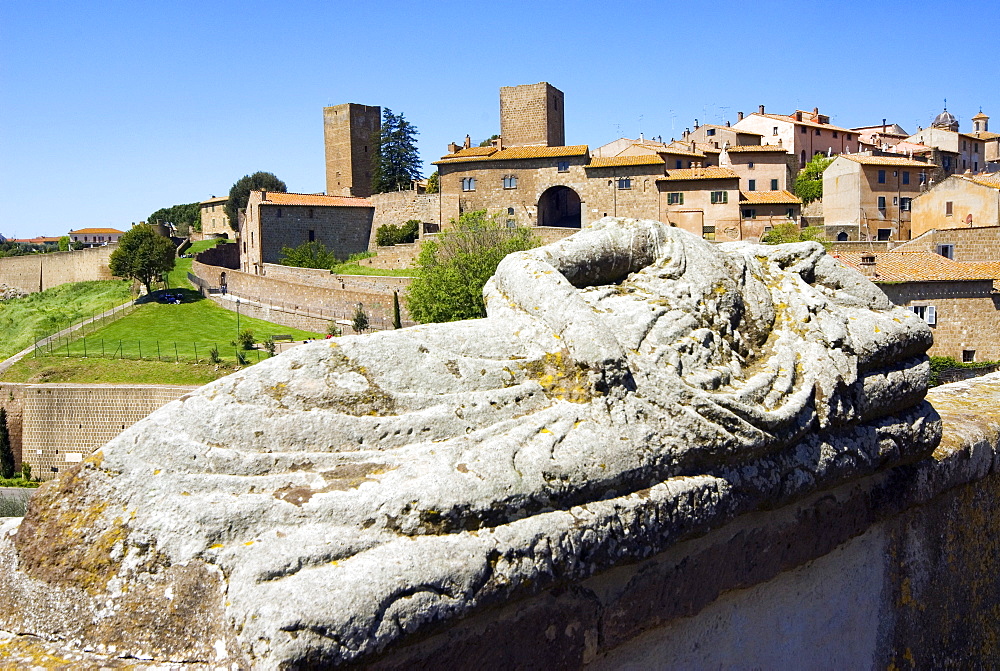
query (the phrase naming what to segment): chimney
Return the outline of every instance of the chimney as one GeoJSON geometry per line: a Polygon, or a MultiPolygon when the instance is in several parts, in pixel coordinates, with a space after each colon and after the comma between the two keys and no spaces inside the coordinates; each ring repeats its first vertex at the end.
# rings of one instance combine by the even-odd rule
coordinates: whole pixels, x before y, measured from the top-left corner
{"type": "Polygon", "coordinates": [[[777,146],[781,147],[783,146],[783,142],[782,138],[779,137],[777,144],[777,146]]]}
{"type": "Polygon", "coordinates": [[[882,132],[883,134],[886,133],[886,129],[887,125],[886,121],[888,121],[884,118],[883,117],[882,124],[882,132]]]}
{"type": "Polygon", "coordinates": [[[696,145],[696,141],[692,140],[690,143],[690,149],[693,153],[697,151],[696,145]]]}
{"type": "Polygon", "coordinates": [[[796,111],[795,114],[795,120],[801,122],[803,118],[802,116],[802,112],[800,111],[796,111]]]}
{"type": "Polygon", "coordinates": [[[814,107],[813,112],[813,117],[814,119],[818,119],[819,115],[818,107],[814,107]]]}
{"type": "Polygon", "coordinates": [[[262,201],[266,201],[267,199],[267,191],[262,189],[261,194],[262,201]]]}
{"type": "Polygon", "coordinates": [[[859,264],[860,268],[860,272],[866,276],[874,276],[876,273],[876,254],[863,254],[859,264]]]}
{"type": "Polygon", "coordinates": [[[467,134],[464,141],[463,148],[467,149],[472,147],[471,146],[471,139],[470,135],[467,134]]]}
{"type": "Polygon", "coordinates": [[[453,154],[458,152],[459,148],[457,144],[453,142],[450,142],[447,148],[449,153],[453,154]]]}
{"type": "Polygon", "coordinates": [[[730,125],[731,125],[729,120],[727,120],[725,125],[727,126],[725,127],[730,127],[730,125]]]}
{"type": "Polygon", "coordinates": [[[759,105],[759,114],[764,114],[765,106],[763,105],[759,105]]]}
{"type": "Polygon", "coordinates": [[[738,121],[742,121],[744,117],[744,113],[740,111],[740,112],[737,113],[737,119],[738,121]]]}
{"type": "Polygon", "coordinates": [[[494,138],[491,142],[491,146],[499,150],[502,149],[502,137],[494,138]]]}
{"type": "Polygon", "coordinates": [[[697,118],[695,119],[694,120],[694,128],[696,131],[699,127],[699,122],[697,118]]]}
{"type": "Polygon", "coordinates": [[[683,139],[687,139],[688,135],[690,134],[690,130],[689,128],[685,128],[685,129],[682,136],[683,139]]]}

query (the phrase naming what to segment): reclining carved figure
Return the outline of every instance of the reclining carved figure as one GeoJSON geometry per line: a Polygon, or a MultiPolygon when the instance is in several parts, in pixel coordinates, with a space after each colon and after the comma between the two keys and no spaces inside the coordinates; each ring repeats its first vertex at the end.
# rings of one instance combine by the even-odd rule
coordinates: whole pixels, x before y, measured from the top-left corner
{"type": "Polygon", "coordinates": [[[891,303],[861,275],[836,263],[815,242],[773,247],[740,243],[712,244],[660,222],[607,218],[558,243],[508,256],[486,288],[488,318],[315,342],[212,383],[150,415],[36,495],[24,520],[0,526],[0,627],[116,654],[175,661],[215,660],[260,668],[366,660],[429,625],[655,553],[763,505],[767,507],[928,455],[940,437],[940,422],[924,399],[930,331],[922,321],[891,303]]]}

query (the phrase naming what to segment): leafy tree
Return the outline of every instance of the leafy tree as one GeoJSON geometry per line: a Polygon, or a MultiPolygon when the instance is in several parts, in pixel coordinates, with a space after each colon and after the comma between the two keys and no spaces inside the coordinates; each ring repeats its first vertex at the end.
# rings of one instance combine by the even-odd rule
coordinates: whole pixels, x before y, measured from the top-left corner
{"type": "Polygon", "coordinates": [[[256,190],[263,190],[271,192],[287,192],[287,185],[273,174],[268,172],[256,172],[256,173],[242,177],[231,187],[225,207],[225,211],[228,218],[230,227],[234,230],[238,230],[238,213],[247,207],[250,192],[256,190]]]}
{"type": "Polygon", "coordinates": [[[109,266],[111,272],[114,276],[138,280],[145,286],[148,292],[152,292],[151,283],[156,277],[173,269],[175,264],[175,247],[170,239],[156,234],[150,225],[136,225],[119,238],[118,248],[110,255],[109,266]]]}
{"type": "Polygon", "coordinates": [[[400,226],[393,224],[385,224],[379,227],[376,232],[376,242],[378,246],[392,246],[399,244],[412,243],[418,238],[421,221],[417,220],[409,220],[400,226]]]}
{"type": "Polygon", "coordinates": [[[11,443],[8,427],[6,409],[0,406],[0,477],[7,479],[13,477],[15,472],[15,459],[11,443]]]}
{"type": "Polygon", "coordinates": [[[70,236],[60,236],[58,244],[59,251],[68,251],[70,247],[70,236]]]}
{"type": "Polygon", "coordinates": [[[492,145],[493,141],[500,138],[501,135],[495,134],[490,137],[480,142],[478,146],[481,147],[488,147],[492,145]]]}
{"type": "Polygon", "coordinates": [[[317,268],[330,269],[339,262],[333,250],[328,250],[322,242],[318,241],[311,242],[305,242],[297,247],[283,247],[281,251],[282,256],[279,260],[280,265],[308,268],[317,268]]]}
{"type": "Polygon", "coordinates": [[[426,323],[485,317],[486,313],[482,293],[485,283],[495,272],[500,261],[510,253],[535,248],[541,243],[526,227],[510,228],[496,216],[489,216],[485,210],[464,213],[433,241],[424,242],[418,260],[419,275],[410,286],[406,300],[411,316],[418,322],[426,323]]]}
{"type": "Polygon", "coordinates": [[[427,183],[426,189],[426,193],[431,194],[440,192],[440,181],[439,172],[435,170],[429,177],[427,183]]]}
{"type": "Polygon", "coordinates": [[[200,203],[193,203],[176,205],[166,208],[162,208],[150,214],[146,221],[150,224],[164,224],[171,223],[176,226],[178,234],[183,237],[188,235],[190,228],[200,231],[200,203]]]}
{"type": "Polygon", "coordinates": [[[415,142],[415,137],[418,133],[416,127],[406,121],[402,114],[395,115],[387,107],[383,112],[382,125],[375,144],[374,168],[372,180],[373,193],[380,193],[405,189],[409,189],[412,180],[421,178],[421,163],[415,142]]]}
{"type": "Polygon", "coordinates": [[[369,319],[361,304],[359,303],[356,308],[352,323],[352,327],[356,333],[360,333],[369,327],[369,319]]]}
{"type": "Polygon", "coordinates": [[[803,229],[793,222],[787,222],[775,226],[761,237],[761,243],[774,245],[786,243],[813,241],[821,243],[825,248],[830,249],[831,243],[823,237],[823,229],[820,227],[810,227],[803,229]]]}
{"type": "Polygon", "coordinates": [[[822,198],[823,188],[822,175],[826,168],[833,162],[834,158],[828,158],[821,154],[816,154],[797,175],[794,186],[795,193],[805,204],[822,198]]]}

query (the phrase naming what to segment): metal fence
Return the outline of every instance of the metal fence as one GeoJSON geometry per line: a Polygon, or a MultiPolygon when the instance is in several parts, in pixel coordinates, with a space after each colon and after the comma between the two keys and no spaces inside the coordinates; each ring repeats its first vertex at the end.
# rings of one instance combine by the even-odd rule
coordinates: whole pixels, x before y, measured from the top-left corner
{"type": "Polygon", "coordinates": [[[47,336],[35,340],[35,349],[44,348],[60,348],[88,333],[92,333],[112,323],[133,312],[137,306],[134,301],[122,305],[114,306],[109,310],[102,313],[93,312],[91,317],[70,323],[47,336]]]}
{"type": "Polygon", "coordinates": [[[250,365],[270,356],[266,350],[256,349],[244,350],[238,345],[226,343],[170,341],[134,339],[113,339],[81,337],[57,342],[52,340],[37,344],[34,350],[34,358],[47,357],[94,358],[145,361],[200,363],[234,363],[238,365],[250,365]]]}

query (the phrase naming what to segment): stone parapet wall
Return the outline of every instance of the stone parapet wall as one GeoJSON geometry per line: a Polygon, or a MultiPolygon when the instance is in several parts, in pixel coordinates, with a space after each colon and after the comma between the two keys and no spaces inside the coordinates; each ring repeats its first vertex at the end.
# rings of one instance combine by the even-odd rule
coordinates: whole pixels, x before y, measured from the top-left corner
{"type": "Polygon", "coordinates": [[[52,478],[116,436],[122,431],[160,407],[197,387],[189,386],[145,385],[32,384],[0,383],[0,404],[7,408],[9,427],[18,467],[24,460],[31,465],[33,475],[45,480],[52,478]]]}
{"type": "MultiPolygon", "coordinates": [[[[209,287],[219,287],[221,276],[225,273],[228,294],[274,307],[288,313],[302,313],[308,317],[312,313],[321,319],[330,319],[326,315],[353,314],[356,304],[361,303],[369,316],[382,322],[392,323],[393,291],[402,297],[413,278],[400,277],[332,275],[326,270],[289,267],[265,264],[263,276],[209,265],[196,260],[192,264],[192,273],[207,283],[209,287]]],[[[403,322],[409,321],[404,301],[400,300],[403,322]]],[[[310,326],[309,330],[324,331],[310,326]]]]}
{"type": "Polygon", "coordinates": [[[11,286],[28,293],[43,291],[65,283],[114,279],[108,267],[110,255],[118,245],[108,245],[71,251],[0,258],[0,284],[11,286]]]}
{"type": "Polygon", "coordinates": [[[937,252],[937,245],[950,244],[954,246],[954,260],[960,262],[974,262],[983,263],[994,262],[1000,258],[1000,227],[994,226],[969,228],[933,229],[899,247],[899,251],[910,251],[923,250],[937,252]]]}
{"type": "Polygon", "coordinates": [[[426,236],[414,243],[408,243],[385,247],[376,246],[371,250],[376,252],[376,256],[361,260],[360,264],[374,268],[396,270],[401,270],[414,267],[420,253],[421,243],[426,240],[433,239],[433,234],[426,236]]]}
{"type": "Polygon", "coordinates": [[[374,218],[372,223],[369,249],[375,250],[376,244],[376,234],[379,227],[387,224],[400,225],[410,220],[416,220],[426,224],[441,225],[441,193],[427,194],[410,190],[377,194],[371,196],[370,200],[375,208],[374,218]]]}

